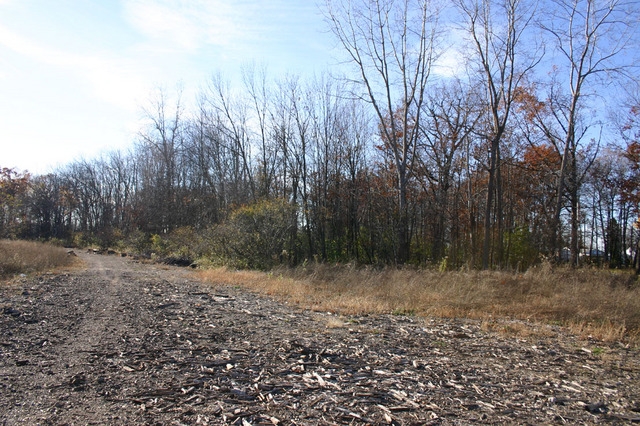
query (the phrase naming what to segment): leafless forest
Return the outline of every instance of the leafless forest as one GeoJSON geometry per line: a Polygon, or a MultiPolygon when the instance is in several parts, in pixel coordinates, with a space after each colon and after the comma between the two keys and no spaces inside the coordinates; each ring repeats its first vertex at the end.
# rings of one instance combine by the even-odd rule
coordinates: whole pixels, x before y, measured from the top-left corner
{"type": "Polygon", "coordinates": [[[130,150],[106,153],[95,159],[76,159],[48,175],[36,175],[10,168],[3,168],[0,183],[0,238],[53,239],[67,244],[121,247],[143,253],[265,269],[281,263],[295,265],[314,259],[328,262],[435,265],[443,269],[466,267],[524,270],[544,257],[577,265],[593,263],[617,267],[637,267],[640,163],[640,98],[637,86],[638,3],[619,0],[546,0],[538,2],[517,0],[456,0],[444,9],[431,0],[325,1],[322,10],[344,60],[339,73],[316,76],[272,76],[260,66],[246,66],[242,75],[231,78],[215,75],[203,85],[195,102],[178,91],[158,90],[144,109],[145,120],[130,150]]]}

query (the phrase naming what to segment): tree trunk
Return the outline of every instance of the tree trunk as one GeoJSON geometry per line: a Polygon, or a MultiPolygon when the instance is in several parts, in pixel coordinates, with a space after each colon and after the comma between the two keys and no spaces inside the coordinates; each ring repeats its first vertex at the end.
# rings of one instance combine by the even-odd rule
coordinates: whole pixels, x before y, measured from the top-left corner
{"type": "Polygon", "coordinates": [[[487,190],[487,201],[485,209],[484,228],[484,235],[482,261],[482,269],[488,269],[490,264],[492,218],[493,203],[494,199],[496,182],[497,160],[498,155],[497,146],[499,139],[493,138],[491,146],[489,176],[489,180],[487,190]]]}
{"type": "Polygon", "coordinates": [[[397,235],[398,247],[396,257],[396,263],[400,265],[404,264],[409,260],[410,244],[408,236],[409,220],[408,215],[407,192],[407,185],[405,173],[401,173],[401,180],[399,184],[399,198],[398,203],[399,215],[397,225],[397,235]]]}

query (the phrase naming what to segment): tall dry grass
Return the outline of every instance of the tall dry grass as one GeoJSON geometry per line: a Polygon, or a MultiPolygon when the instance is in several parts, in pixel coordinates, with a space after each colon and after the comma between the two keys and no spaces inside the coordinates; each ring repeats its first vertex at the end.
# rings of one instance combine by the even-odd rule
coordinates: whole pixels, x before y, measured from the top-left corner
{"type": "Polygon", "coordinates": [[[441,272],[428,270],[393,269],[375,270],[317,264],[309,267],[265,273],[246,271],[233,271],[223,268],[202,271],[203,278],[212,283],[242,286],[313,310],[331,311],[343,314],[392,313],[440,317],[460,317],[486,320],[513,319],[569,326],[581,334],[609,341],[622,340],[640,341],[640,287],[634,274],[591,269],[578,270],[554,269],[548,264],[530,270],[524,274],[490,271],[441,272]]]}
{"type": "Polygon", "coordinates": [[[68,255],[66,250],[62,248],[42,243],[25,241],[0,240],[0,278],[4,278],[23,273],[29,273],[46,271],[61,267],[71,266],[74,262],[76,258],[68,255]]]}

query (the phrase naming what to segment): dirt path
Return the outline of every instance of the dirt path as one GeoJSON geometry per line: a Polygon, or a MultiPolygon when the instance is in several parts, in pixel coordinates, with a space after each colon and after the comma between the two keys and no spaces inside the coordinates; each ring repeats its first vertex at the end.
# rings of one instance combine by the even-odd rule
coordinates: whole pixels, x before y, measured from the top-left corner
{"type": "Polygon", "coordinates": [[[229,287],[213,288],[194,281],[187,270],[138,264],[115,256],[85,255],[87,269],[64,275],[46,275],[0,288],[0,425],[29,424],[300,424],[530,424],[623,423],[640,422],[640,357],[637,350],[594,342],[581,342],[551,327],[524,339],[483,331],[480,323],[465,321],[438,321],[392,315],[340,318],[330,314],[303,311],[229,287]]]}

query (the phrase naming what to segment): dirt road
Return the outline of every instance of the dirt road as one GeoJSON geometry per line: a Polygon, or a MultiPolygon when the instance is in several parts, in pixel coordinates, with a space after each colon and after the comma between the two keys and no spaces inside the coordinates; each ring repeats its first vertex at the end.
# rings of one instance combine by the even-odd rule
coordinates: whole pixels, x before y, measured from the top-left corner
{"type": "Polygon", "coordinates": [[[213,288],[195,281],[188,270],[139,264],[119,257],[84,254],[87,269],[63,275],[45,275],[0,288],[0,425],[33,424],[236,424],[240,425],[277,424],[502,424],[623,423],[640,422],[640,355],[636,349],[575,339],[550,326],[525,338],[483,331],[481,324],[469,321],[434,320],[392,315],[341,318],[331,314],[303,311],[230,287],[213,288]]]}

